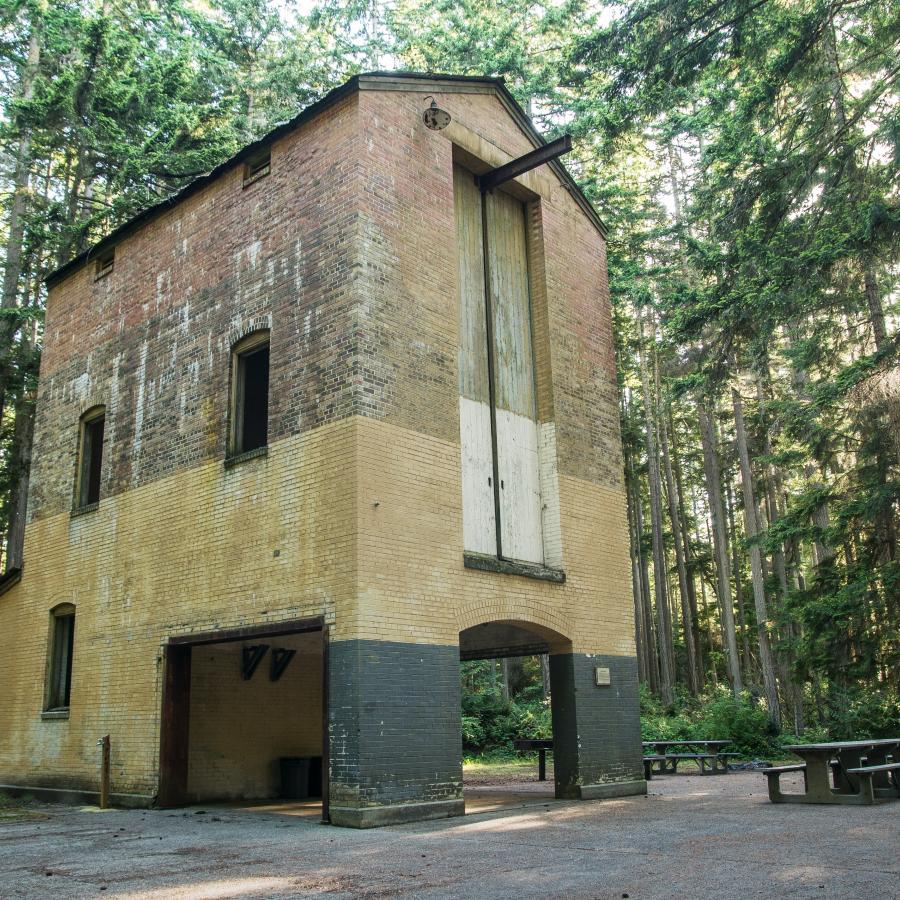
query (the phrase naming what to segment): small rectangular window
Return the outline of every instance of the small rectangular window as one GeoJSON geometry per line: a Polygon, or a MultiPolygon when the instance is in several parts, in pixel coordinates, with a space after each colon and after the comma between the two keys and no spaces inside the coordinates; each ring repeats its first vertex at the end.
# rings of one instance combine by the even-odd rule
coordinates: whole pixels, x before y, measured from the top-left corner
{"type": "Polygon", "coordinates": [[[96,260],[95,273],[95,280],[99,280],[112,272],[114,267],[114,248],[101,254],[96,260]]]}
{"type": "Polygon", "coordinates": [[[271,166],[271,148],[266,148],[253,156],[245,163],[243,183],[246,186],[263,177],[269,174],[271,166]]]}
{"type": "Polygon", "coordinates": [[[70,705],[75,615],[71,613],[54,615],[52,621],[50,669],[46,709],[51,710],[67,709],[70,705]]]}
{"type": "Polygon", "coordinates": [[[234,378],[234,428],[233,455],[238,455],[267,446],[268,434],[269,349],[269,343],[266,339],[235,353],[234,378]]]}
{"type": "Polygon", "coordinates": [[[78,502],[78,506],[83,507],[98,503],[100,498],[100,491],[104,437],[105,416],[102,412],[82,421],[81,434],[81,445],[78,502]]]}

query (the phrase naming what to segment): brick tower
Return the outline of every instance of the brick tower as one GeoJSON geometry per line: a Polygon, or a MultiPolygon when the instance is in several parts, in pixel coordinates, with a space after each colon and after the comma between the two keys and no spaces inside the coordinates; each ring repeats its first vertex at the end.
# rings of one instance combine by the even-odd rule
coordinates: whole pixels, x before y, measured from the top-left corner
{"type": "Polygon", "coordinates": [[[556,796],[590,799],[642,792],[637,683],[611,314],[607,289],[603,224],[556,159],[487,191],[479,177],[544,144],[500,81],[486,78],[375,74],[356,77],[174,197],[138,216],[50,277],[23,566],[2,578],[0,602],[0,789],[92,795],[100,780],[97,739],[110,734],[112,800],[139,806],[279,795],[283,759],[321,760],[325,815],[335,824],[366,826],[462,813],[459,660],[550,652],[556,796]],[[450,122],[423,122],[432,99],[450,122]]]}

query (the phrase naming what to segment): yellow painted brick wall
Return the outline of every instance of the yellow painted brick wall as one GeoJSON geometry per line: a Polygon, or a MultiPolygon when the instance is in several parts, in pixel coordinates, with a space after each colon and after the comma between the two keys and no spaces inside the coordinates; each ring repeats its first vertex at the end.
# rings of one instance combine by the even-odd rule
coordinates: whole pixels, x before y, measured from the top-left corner
{"type": "Polygon", "coordinates": [[[162,644],[171,635],[325,615],[339,637],[354,633],[356,585],[355,425],[352,418],[274,443],[266,456],[226,470],[221,462],[209,463],[104,500],[96,512],[72,518],[66,513],[31,522],[26,532],[26,568],[21,582],[0,598],[0,630],[8,650],[0,655],[0,783],[33,783],[96,790],[99,776],[98,737],[112,735],[112,791],[153,795],[157,785],[162,644]],[[76,604],[76,619],[70,719],[41,720],[50,608],[63,601],[76,604]]]}
{"type": "Polygon", "coordinates": [[[464,568],[457,375],[459,262],[454,238],[453,155],[494,167],[534,148],[530,138],[515,124],[493,92],[448,90],[422,85],[415,89],[360,94],[361,119],[375,122],[390,139],[366,144],[365,169],[373,188],[363,192],[362,287],[375,371],[384,375],[373,387],[375,412],[358,423],[360,638],[455,644],[461,629],[499,618],[515,619],[553,629],[565,638],[555,649],[634,656],[633,614],[612,327],[604,239],[548,165],[532,170],[509,187],[531,201],[532,238],[543,242],[542,252],[532,246],[531,295],[538,314],[535,320],[538,391],[543,415],[552,415],[557,448],[562,566],[568,578],[564,585],[464,568]],[[446,130],[433,133],[420,124],[428,92],[453,118],[446,130]]]}
{"type": "Polygon", "coordinates": [[[620,492],[572,477],[560,476],[560,492],[563,562],[568,581],[562,585],[529,578],[467,569],[463,565],[460,445],[368,419],[358,420],[359,547],[358,568],[360,608],[358,638],[454,645],[461,629],[500,618],[534,623],[554,630],[571,641],[571,647],[559,643],[556,650],[634,656],[633,613],[630,579],[624,497],[620,492]]]}

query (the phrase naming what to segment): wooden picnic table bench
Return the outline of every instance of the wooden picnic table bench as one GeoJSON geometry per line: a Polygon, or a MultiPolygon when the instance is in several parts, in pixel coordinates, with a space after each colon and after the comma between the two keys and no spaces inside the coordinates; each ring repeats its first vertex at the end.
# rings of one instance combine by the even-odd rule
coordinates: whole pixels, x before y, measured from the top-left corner
{"type": "Polygon", "coordinates": [[[769,797],[772,802],[782,802],[780,798],[784,796],[780,791],[780,778],[781,774],[797,772],[802,772],[804,776],[804,789],[808,790],[806,779],[806,764],[791,764],[786,765],[762,769],[762,771],[767,777],[769,797]]]}
{"type": "Polygon", "coordinates": [[[860,782],[860,792],[874,797],[876,789],[873,785],[873,779],[882,774],[889,779],[893,789],[894,795],[900,797],[900,761],[896,762],[892,760],[883,764],[861,766],[847,769],[845,774],[856,776],[860,782]]]}
{"type": "Polygon", "coordinates": [[[546,781],[546,753],[549,749],[552,753],[554,741],[551,739],[514,739],[514,746],[516,750],[527,752],[537,750],[539,755],[538,764],[539,764],[538,775],[538,781],[546,781]]]}
{"type": "Polygon", "coordinates": [[[676,774],[679,762],[686,760],[696,762],[702,775],[728,774],[727,758],[738,754],[726,753],[721,749],[731,742],[726,740],[666,740],[641,742],[644,748],[652,748],[654,752],[644,756],[645,774],[676,774]],[[683,748],[680,753],[669,748],[683,748]],[[699,752],[690,750],[690,748],[702,748],[699,752]]]}
{"type": "Polygon", "coordinates": [[[900,739],[879,739],[873,740],[834,742],[815,744],[790,745],[787,749],[804,759],[803,765],[772,767],[762,771],[767,775],[770,800],[775,803],[872,804],[876,797],[895,797],[899,795],[890,751],[900,749],[900,739]],[[801,794],[783,794],[780,788],[780,775],[792,771],[804,771],[805,792],[801,794]],[[829,772],[833,774],[835,787],[829,783],[829,772]]]}
{"type": "MultiPolygon", "coordinates": [[[[883,765],[896,760],[900,754],[900,739],[875,739],[868,741],[859,741],[849,742],[837,752],[830,762],[835,790],[843,794],[853,794],[858,792],[860,782],[849,773],[852,768],[883,765]]],[[[888,772],[879,772],[873,779],[873,789],[875,797],[891,798],[896,796],[888,772]]]]}
{"type": "Polygon", "coordinates": [[[643,756],[644,776],[647,781],[652,780],[653,774],[653,763],[664,763],[666,758],[665,756],[657,754],[653,754],[643,756]]]}

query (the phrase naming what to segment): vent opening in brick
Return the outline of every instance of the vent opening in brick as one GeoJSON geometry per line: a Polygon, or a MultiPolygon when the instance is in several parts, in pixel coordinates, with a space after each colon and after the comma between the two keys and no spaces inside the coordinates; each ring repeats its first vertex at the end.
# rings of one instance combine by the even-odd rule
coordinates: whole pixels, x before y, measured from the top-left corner
{"type": "Polygon", "coordinates": [[[101,254],[97,259],[95,265],[95,280],[102,278],[109,274],[113,271],[115,258],[115,250],[110,250],[101,254]]]}
{"type": "Polygon", "coordinates": [[[243,180],[245,186],[270,173],[271,165],[271,152],[270,147],[253,156],[245,163],[243,180]]]}

